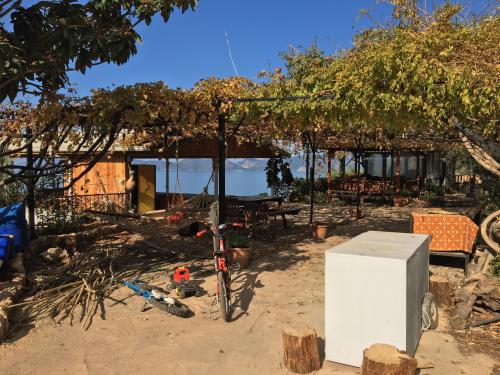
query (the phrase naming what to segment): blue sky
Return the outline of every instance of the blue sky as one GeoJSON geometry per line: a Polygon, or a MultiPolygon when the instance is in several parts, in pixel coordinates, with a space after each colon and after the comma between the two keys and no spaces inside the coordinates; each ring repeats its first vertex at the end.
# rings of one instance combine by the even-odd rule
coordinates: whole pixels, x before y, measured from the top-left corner
{"type": "MultiPolygon", "coordinates": [[[[359,16],[359,9],[371,9],[371,14],[378,20],[387,20],[392,10],[387,4],[377,4],[376,0],[200,0],[196,11],[183,14],[175,13],[167,24],[157,17],[150,26],[141,25],[139,31],[143,41],[138,47],[138,53],[123,66],[109,65],[96,66],[83,75],[75,73],[69,76],[80,94],[85,95],[93,88],[163,80],[168,86],[188,88],[200,79],[210,76],[227,77],[235,74],[229,58],[225,32],[228,33],[234,60],[239,74],[254,79],[259,71],[280,65],[279,53],[290,46],[308,46],[316,41],[323,50],[330,53],[342,48],[350,48],[354,33],[374,25],[366,16],[359,16]]],[[[476,12],[481,11],[491,0],[472,0],[463,2],[469,4],[468,9],[476,12]]]]}

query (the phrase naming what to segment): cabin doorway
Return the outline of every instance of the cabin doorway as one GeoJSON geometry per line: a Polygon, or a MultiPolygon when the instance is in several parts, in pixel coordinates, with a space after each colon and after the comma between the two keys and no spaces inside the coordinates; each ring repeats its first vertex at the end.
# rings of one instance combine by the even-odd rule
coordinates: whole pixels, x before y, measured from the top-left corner
{"type": "Polygon", "coordinates": [[[139,213],[143,213],[155,210],[156,186],[156,165],[133,165],[134,173],[136,177],[136,191],[133,198],[134,203],[135,203],[139,213]]]}

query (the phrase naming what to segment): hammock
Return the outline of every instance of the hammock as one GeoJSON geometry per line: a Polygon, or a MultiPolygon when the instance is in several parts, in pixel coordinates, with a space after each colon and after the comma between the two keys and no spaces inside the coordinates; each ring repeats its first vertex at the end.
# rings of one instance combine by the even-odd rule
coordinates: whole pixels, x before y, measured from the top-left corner
{"type": "MultiPolygon", "coordinates": [[[[196,209],[208,209],[213,202],[215,201],[215,197],[208,195],[208,187],[213,177],[214,173],[214,169],[212,169],[212,172],[208,181],[204,187],[202,192],[184,201],[182,194],[183,193],[179,193],[182,199],[181,203],[173,204],[169,207],[172,209],[183,208],[187,208],[195,210],[196,209]]],[[[177,169],[176,187],[180,189],[180,185],[178,177],[178,171],[177,169]]]]}

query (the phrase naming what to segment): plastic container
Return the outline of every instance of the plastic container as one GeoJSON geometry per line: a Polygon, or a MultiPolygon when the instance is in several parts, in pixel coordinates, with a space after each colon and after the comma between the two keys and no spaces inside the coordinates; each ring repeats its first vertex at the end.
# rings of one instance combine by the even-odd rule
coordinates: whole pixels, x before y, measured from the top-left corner
{"type": "Polygon", "coordinates": [[[28,248],[30,244],[29,230],[25,215],[25,209],[22,203],[16,204],[0,208],[0,234],[14,235],[14,251],[17,252],[28,248]]]}

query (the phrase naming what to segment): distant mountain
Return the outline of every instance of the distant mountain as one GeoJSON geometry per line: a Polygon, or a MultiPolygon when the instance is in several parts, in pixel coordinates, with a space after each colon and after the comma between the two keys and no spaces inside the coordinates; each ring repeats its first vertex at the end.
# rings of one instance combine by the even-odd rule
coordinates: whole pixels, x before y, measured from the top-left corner
{"type": "MultiPolygon", "coordinates": [[[[226,159],[226,170],[231,171],[241,170],[242,171],[265,171],[268,159],[254,158],[244,158],[240,159],[226,159]]],[[[196,159],[184,158],[182,159],[170,159],[170,170],[173,170],[177,168],[177,161],[179,170],[188,171],[212,171],[212,161],[208,159],[196,159]]],[[[292,172],[305,172],[306,169],[305,158],[301,156],[294,156],[288,160],[292,172]]],[[[147,159],[136,159],[133,164],[149,164],[156,165],[158,169],[165,170],[165,160],[147,159]]],[[[325,166],[318,162],[316,167],[318,172],[326,169],[325,166]]]]}
{"type": "Polygon", "coordinates": [[[269,159],[248,158],[244,158],[246,159],[231,159],[231,162],[237,165],[240,169],[245,170],[257,170],[264,171],[266,167],[268,160],[269,159]]]}

